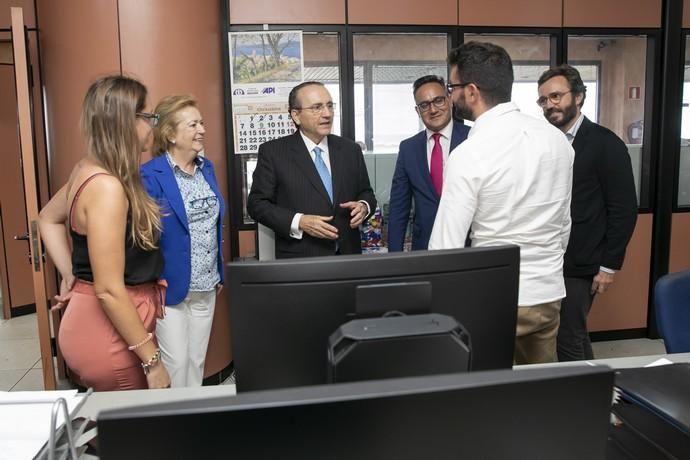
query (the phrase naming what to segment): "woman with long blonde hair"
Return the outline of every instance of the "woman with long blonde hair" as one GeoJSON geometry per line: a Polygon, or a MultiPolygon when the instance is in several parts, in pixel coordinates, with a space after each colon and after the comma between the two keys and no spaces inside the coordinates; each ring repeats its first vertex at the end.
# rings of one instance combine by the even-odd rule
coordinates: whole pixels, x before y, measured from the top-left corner
{"type": "Polygon", "coordinates": [[[67,364],[85,385],[100,391],[167,387],[170,383],[169,374],[162,363],[154,334],[157,317],[163,314],[162,293],[158,280],[163,267],[163,259],[158,244],[160,228],[160,209],[144,190],[139,173],[140,154],[150,142],[157,115],[144,112],[147,90],[139,81],[117,75],[100,78],[90,86],[83,103],[81,122],[87,145],[87,154],[74,168],[66,185],[58,191],[40,213],[39,227],[47,251],[62,276],[58,306],[67,307],[60,326],[58,343],[67,364]]]}

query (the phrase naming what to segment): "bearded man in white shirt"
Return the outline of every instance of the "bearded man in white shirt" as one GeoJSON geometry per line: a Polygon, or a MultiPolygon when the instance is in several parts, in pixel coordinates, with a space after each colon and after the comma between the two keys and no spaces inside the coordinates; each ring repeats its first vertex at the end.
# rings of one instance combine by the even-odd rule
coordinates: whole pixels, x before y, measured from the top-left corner
{"type": "Polygon", "coordinates": [[[482,247],[514,244],[519,246],[521,255],[515,352],[514,359],[517,364],[524,364],[556,361],[556,339],[559,323],[560,302],[565,295],[563,272],[563,258],[568,242],[571,224],[570,207],[574,152],[566,137],[556,128],[537,118],[521,113],[516,105],[510,101],[513,81],[512,61],[504,48],[488,43],[468,42],[450,52],[448,58],[451,69],[448,87],[457,116],[474,122],[467,139],[454,150],[448,161],[441,200],[429,243],[430,250],[464,247],[467,233],[471,227],[472,246],[482,247]]]}

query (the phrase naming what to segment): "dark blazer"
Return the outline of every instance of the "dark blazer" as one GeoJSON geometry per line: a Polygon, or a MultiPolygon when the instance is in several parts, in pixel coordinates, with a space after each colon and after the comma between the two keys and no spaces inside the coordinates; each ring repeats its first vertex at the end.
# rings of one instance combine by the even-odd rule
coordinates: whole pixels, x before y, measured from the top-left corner
{"type": "MultiPolygon", "coordinates": [[[[429,240],[439,203],[439,198],[431,180],[427,156],[427,142],[426,129],[412,137],[401,142],[392,183],[388,216],[388,251],[402,251],[413,198],[414,200],[414,217],[412,233],[412,250],[427,249],[429,240]]],[[[454,121],[450,145],[451,151],[468,137],[469,127],[454,121]]]]}
{"type": "Polygon", "coordinates": [[[247,208],[251,218],[275,231],[275,252],[277,258],[333,255],[337,247],[334,241],[316,238],[304,233],[302,239],[290,238],[290,226],[295,213],[328,216],[334,216],[332,223],[339,231],[338,247],[341,254],[361,254],[361,242],[359,228],[350,229],[350,210],[340,208],[339,204],[349,201],[365,200],[369,205],[372,214],[375,210],[376,202],[360,147],[352,141],[333,135],[328,135],[328,145],[335,204],[331,202],[299,131],[291,135],[264,143],[259,148],[257,165],[253,175],[253,181],[248,200],[247,208]]]}
{"type": "Polygon", "coordinates": [[[575,152],[573,171],[573,188],[571,206],[572,227],[568,247],[565,255],[564,276],[589,276],[598,273],[600,265],[617,271],[622,267],[626,248],[634,230],[637,214],[637,199],[630,157],[626,146],[621,139],[608,129],[592,122],[585,117],[572,144],[575,152]]]}
{"type": "MultiPolygon", "coordinates": [[[[164,270],[160,277],[168,282],[165,305],[176,305],[182,302],[187,296],[191,279],[191,240],[188,221],[184,203],[172,169],[165,155],[160,155],[145,163],[141,168],[142,181],[148,193],[161,207],[161,213],[162,233],[160,239],[160,245],[165,261],[164,270]]],[[[204,157],[204,163],[201,169],[203,175],[218,200],[220,210],[217,226],[217,243],[218,247],[217,262],[220,284],[224,284],[224,269],[222,245],[222,224],[224,213],[224,202],[217,183],[213,165],[210,160],[204,157]]]]}

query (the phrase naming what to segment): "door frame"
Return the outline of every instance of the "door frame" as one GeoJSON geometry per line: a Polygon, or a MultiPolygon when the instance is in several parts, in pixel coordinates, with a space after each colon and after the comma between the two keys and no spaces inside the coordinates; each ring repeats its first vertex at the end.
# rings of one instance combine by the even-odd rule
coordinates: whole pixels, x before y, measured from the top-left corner
{"type": "Polygon", "coordinates": [[[44,386],[44,390],[56,390],[56,382],[48,302],[47,298],[42,244],[38,228],[39,201],[37,172],[35,162],[35,142],[32,118],[28,55],[26,44],[26,31],[22,8],[11,7],[11,31],[13,47],[19,128],[25,199],[27,208],[27,228],[29,233],[34,295],[36,310],[44,386]]]}

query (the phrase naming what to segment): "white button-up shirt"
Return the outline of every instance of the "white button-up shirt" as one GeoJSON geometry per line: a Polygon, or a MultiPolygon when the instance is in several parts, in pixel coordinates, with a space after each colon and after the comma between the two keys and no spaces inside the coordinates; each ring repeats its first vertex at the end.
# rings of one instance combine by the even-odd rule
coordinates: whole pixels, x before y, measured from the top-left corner
{"type": "Polygon", "coordinates": [[[519,306],[524,307],[559,300],[565,296],[563,273],[563,257],[568,241],[571,227],[570,208],[574,152],[563,133],[545,121],[520,113],[516,105],[510,102],[497,105],[479,116],[470,131],[467,140],[458,146],[449,158],[442,196],[429,244],[429,249],[442,249],[464,247],[466,235],[471,226],[472,246],[481,247],[514,244],[520,246],[519,306]]]}
{"type": "Polygon", "coordinates": [[[577,118],[575,122],[565,133],[566,137],[570,143],[572,146],[572,144],[583,121],[584,117],[584,113],[580,113],[579,117],[577,118]]]}

